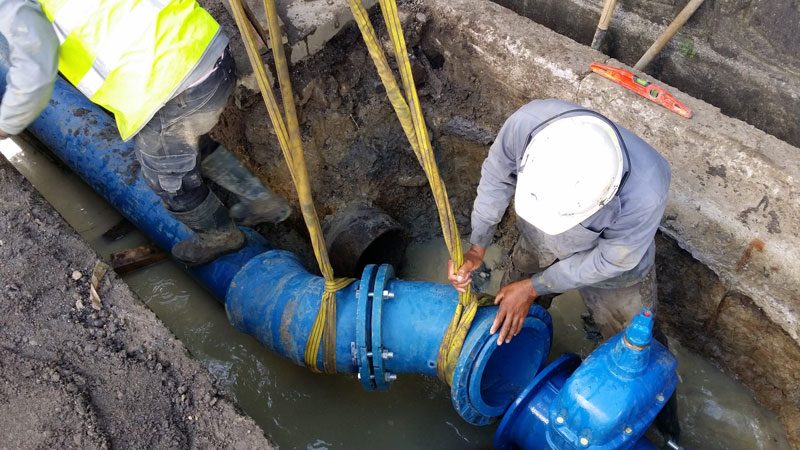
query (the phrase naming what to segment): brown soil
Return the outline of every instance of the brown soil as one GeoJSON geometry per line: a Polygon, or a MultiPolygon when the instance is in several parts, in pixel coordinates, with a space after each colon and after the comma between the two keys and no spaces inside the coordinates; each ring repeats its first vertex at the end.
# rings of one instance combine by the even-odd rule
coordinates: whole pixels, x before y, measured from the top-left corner
{"type": "Polygon", "coordinates": [[[800,350],[789,335],[780,328],[772,324],[761,309],[750,298],[729,290],[713,272],[695,260],[671,240],[659,234],[657,238],[657,268],[659,284],[659,307],[662,311],[668,334],[676,337],[687,347],[713,361],[727,373],[750,388],[758,401],[778,414],[786,430],[788,439],[796,449],[800,446],[800,374],[795,369],[800,363],[800,350]],[[687,300],[687,292],[693,294],[687,300]]]}
{"type": "Polygon", "coordinates": [[[259,427],[250,419],[241,415],[213,383],[204,369],[112,271],[100,284],[101,310],[93,310],[89,296],[89,282],[98,257],[15,170],[0,157],[0,277],[0,416],[0,448],[271,448],[259,427]]]}
{"type": "MultiPolygon", "coordinates": [[[[403,225],[412,239],[426,239],[439,234],[437,213],[427,181],[398,122],[358,31],[349,27],[332,40],[322,52],[294,66],[291,73],[303,136],[304,148],[318,214],[323,221],[352,203],[357,202],[374,205],[386,211],[403,225]]],[[[415,2],[406,2],[405,35],[413,51],[412,62],[419,92],[434,144],[440,171],[447,185],[451,203],[460,229],[465,233],[469,230],[469,218],[482,163],[488,145],[493,141],[495,129],[482,125],[490,112],[460,84],[452,84],[441,71],[441,55],[426,52],[421,45],[421,37],[428,19],[415,2]]],[[[296,195],[260,94],[240,85],[231,103],[213,134],[217,139],[240,155],[271,188],[291,201],[297,211],[296,195]]],[[[302,255],[310,255],[304,223],[298,213],[284,224],[260,228],[274,244],[302,255]]],[[[200,2],[213,13],[230,36],[238,36],[234,23],[218,0],[200,2]]],[[[241,79],[251,73],[250,65],[238,38],[231,40],[241,79]]],[[[372,20],[382,36],[381,20],[372,20]]],[[[307,257],[307,265],[313,270],[315,262],[307,257]]]]}

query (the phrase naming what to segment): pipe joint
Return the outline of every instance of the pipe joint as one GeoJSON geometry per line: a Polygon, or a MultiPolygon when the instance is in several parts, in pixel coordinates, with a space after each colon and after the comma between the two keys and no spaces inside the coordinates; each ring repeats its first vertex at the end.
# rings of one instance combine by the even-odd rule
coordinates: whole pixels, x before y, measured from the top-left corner
{"type": "Polygon", "coordinates": [[[383,347],[382,336],[383,312],[384,301],[395,297],[386,287],[388,282],[394,277],[394,268],[390,265],[379,265],[370,264],[365,267],[357,292],[356,303],[356,341],[355,346],[357,353],[358,370],[362,386],[368,390],[387,390],[391,382],[398,377],[385,369],[385,361],[392,358],[394,353],[383,347]]]}

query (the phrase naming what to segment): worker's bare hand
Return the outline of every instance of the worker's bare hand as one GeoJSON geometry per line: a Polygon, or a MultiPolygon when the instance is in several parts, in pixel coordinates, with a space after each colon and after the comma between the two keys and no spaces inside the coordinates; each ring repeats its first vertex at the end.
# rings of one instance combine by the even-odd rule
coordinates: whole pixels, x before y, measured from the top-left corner
{"type": "Polygon", "coordinates": [[[495,298],[495,304],[499,304],[499,306],[496,317],[490,331],[491,335],[495,333],[499,330],[497,345],[510,342],[512,338],[520,332],[528,312],[538,295],[533,287],[531,279],[527,278],[507,285],[500,289],[495,298]]]}
{"type": "Polygon", "coordinates": [[[8,138],[9,136],[8,134],[1,130],[0,131],[0,140],[2,140],[8,138]]]}
{"type": "Polygon", "coordinates": [[[485,249],[479,245],[473,244],[470,248],[464,255],[464,262],[457,271],[452,260],[448,261],[448,278],[451,283],[458,292],[465,292],[472,280],[472,272],[481,265],[485,253],[485,249]]]}

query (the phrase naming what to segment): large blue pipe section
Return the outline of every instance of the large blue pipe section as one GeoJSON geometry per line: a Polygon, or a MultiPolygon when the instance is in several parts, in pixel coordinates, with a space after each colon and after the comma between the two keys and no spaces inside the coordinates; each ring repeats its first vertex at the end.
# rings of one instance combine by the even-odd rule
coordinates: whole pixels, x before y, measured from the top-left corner
{"type": "MultiPolygon", "coordinates": [[[[338,293],[336,359],[338,372],[357,373],[364,387],[375,390],[386,389],[399,373],[435,374],[438,347],[457,304],[457,294],[449,285],[395,280],[390,265],[367,267],[361,280],[338,293]]],[[[132,145],[120,140],[113,120],[65,81],[59,78],[49,105],[28,130],[160,247],[168,250],[191,232],[168,213],[140,176],[132,145]]],[[[219,299],[224,302],[231,322],[239,329],[254,336],[267,347],[299,364],[303,365],[303,352],[319,306],[324,283],[321,277],[309,273],[291,253],[272,249],[263,237],[245,228],[248,241],[244,248],[206,265],[191,269],[191,273],[219,299]]],[[[532,307],[521,333],[508,345],[497,346],[488,332],[495,312],[495,307],[485,307],[479,312],[468,335],[456,369],[451,389],[453,404],[464,419],[476,425],[486,424],[499,417],[546,361],[552,336],[551,318],[542,308],[532,307]]],[[[7,54],[0,41],[0,96],[9,64],[7,54]]]]}
{"type": "MultiPolygon", "coordinates": [[[[390,265],[365,267],[362,279],[341,292],[337,308],[337,366],[340,371],[356,371],[364,388],[371,390],[384,390],[401,373],[436,375],[438,347],[453,313],[457,295],[450,285],[396,280],[390,265]]],[[[522,331],[508,344],[497,346],[495,337],[488,333],[495,315],[495,308],[484,307],[478,311],[457,363],[451,388],[452,401],[459,414],[471,424],[483,425],[502,415],[510,403],[546,362],[552,334],[552,319],[544,309],[536,306],[530,310],[522,331]]],[[[256,336],[264,345],[302,365],[305,341],[316,314],[324,283],[322,279],[305,271],[297,258],[289,252],[271,251],[253,258],[235,277],[226,301],[229,318],[243,331],[256,336]],[[253,299],[253,292],[260,292],[260,297],[253,299]]]]}

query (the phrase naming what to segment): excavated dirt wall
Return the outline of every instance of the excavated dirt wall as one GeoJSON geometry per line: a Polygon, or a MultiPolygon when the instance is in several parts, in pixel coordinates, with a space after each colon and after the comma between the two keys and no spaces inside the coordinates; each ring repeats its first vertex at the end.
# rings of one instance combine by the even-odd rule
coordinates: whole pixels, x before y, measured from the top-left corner
{"type": "MultiPolygon", "coordinates": [[[[588,63],[609,58],[489,1],[430,0],[404,3],[403,16],[416,78],[441,170],[460,228],[466,235],[481,164],[496,133],[507,116],[530,99],[554,97],[575,101],[600,111],[642,136],[666,155],[673,168],[672,198],[659,237],[658,263],[661,309],[671,332],[686,345],[713,360],[752,389],[760,401],[780,414],[791,439],[800,444],[800,351],[797,320],[800,303],[800,243],[793,230],[798,220],[796,179],[800,175],[797,149],[678,91],[673,91],[696,111],[696,118],[687,122],[588,73],[588,63]]],[[[319,53],[293,66],[292,73],[312,185],[321,217],[329,216],[354,201],[364,201],[385,209],[406,227],[414,240],[439,235],[437,216],[427,183],[403,135],[356,29],[347,27],[319,53]]],[[[295,194],[259,94],[241,85],[215,133],[217,138],[244,157],[271,187],[294,202],[295,194]]],[[[302,221],[296,214],[287,224],[261,229],[278,245],[310,256],[302,221]]],[[[239,36],[229,16],[218,0],[204,1],[231,36],[239,36]]],[[[496,240],[507,249],[516,237],[513,221],[507,218],[498,229],[496,240]]],[[[233,39],[234,54],[244,76],[250,70],[239,39],[233,39]]]]}

